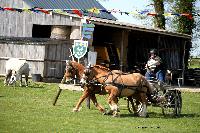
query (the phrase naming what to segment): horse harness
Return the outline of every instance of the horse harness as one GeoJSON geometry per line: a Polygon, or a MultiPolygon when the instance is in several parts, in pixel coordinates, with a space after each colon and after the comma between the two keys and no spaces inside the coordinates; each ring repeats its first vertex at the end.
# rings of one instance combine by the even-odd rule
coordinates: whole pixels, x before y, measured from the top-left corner
{"type": "Polygon", "coordinates": [[[112,71],[111,71],[106,75],[102,76],[98,78],[97,78],[94,76],[95,79],[90,81],[89,83],[93,84],[95,83],[99,83],[98,81],[98,79],[105,77],[103,80],[103,83],[100,83],[101,85],[101,92],[103,89],[104,88],[109,85],[116,86],[119,90],[120,94],[119,92],[119,97],[121,97],[121,94],[122,90],[126,88],[129,89],[136,91],[143,91],[141,90],[143,86],[142,82],[139,82],[141,83],[137,86],[135,86],[125,85],[124,83],[120,84],[122,83],[116,83],[115,81],[120,77],[122,80],[121,75],[128,75],[125,73],[114,73],[118,75],[113,79],[113,75],[114,75],[112,71]],[[106,81],[109,77],[111,74],[112,78],[112,81],[110,82],[106,82],[106,81]]]}

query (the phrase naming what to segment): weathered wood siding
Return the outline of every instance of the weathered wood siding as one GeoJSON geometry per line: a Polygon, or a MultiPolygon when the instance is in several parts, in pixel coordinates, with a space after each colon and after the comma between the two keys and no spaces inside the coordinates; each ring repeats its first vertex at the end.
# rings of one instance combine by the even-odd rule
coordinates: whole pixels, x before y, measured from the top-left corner
{"type": "MultiPolygon", "coordinates": [[[[25,37],[32,37],[32,32],[33,24],[46,25],[57,25],[76,26],[80,26],[80,19],[64,15],[54,14],[35,13],[33,12],[24,12],[20,13],[16,11],[10,12],[12,11],[1,11],[0,14],[0,18],[4,18],[0,20],[0,36],[4,36],[25,37]]],[[[8,7],[27,8],[31,8],[21,0],[0,0],[0,7],[8,7]]]]}
{"type": "Polygon", "coordinates": [[[42,74],[43,73],[44,65],[43,60],[44,62],[45,45],[27,45],[23,44],[9,43],[0,43],[0,60],[1,64],[0,69],[0,74],[3,75],[5,74],[5,62],[10,58],[23,58],[27,59],[28,64],[29,62],[30,68],[30,74],[33,73],[38,73],[42,74]]]}
{"type": "Polygon", "coordinates": [[[4,41],[0,40],[0,75],[5,75],[5,61],[12,57],[15,58],[25,58],[29,64],[30,66],[30,77],[32,73],[33,74],[40,74],[45,78],[62,78],[64,73],[65,67],[65,60],[69,58],[70,53],[69,52],[69,48],[71,48],[72,44],[68,41],[54,40],[50,40],[42,42],[40,40],[39,42],[35,41],[26,40],[22,41],[12,40],[7,41],[9,40],[4,39],[4,41]]]}
{"type": "Polygon", "coordinates": [[[130,69],[134,67],[134,65],[142,64],[144,65],[147,61],[149,57],[149,53],[150,49],[154,48],[158,50],[159,55],[162,59],[166,69],[171,69],[175,70],[180,69],[185,69],[187,65],[188,54],[190,49],[191,44],[189,39],[187,39],[171,36],[162,35],[156,34],[138,33],[134,32],[132,35],[131,33],[129,37],[128,54],[128,64],[130,68],[130,69]]]}
{"type": "Polygon", "coordinates": [[[72,47],[72,45],[68,43],[69,44],[63,43],[65,44],[60,43],[60,44],[53,45],[53,44],[45,46],[45,50],[44,65],[44,75],[49,78],[55,77],[58,78],[62,78],[65,70],[65,64],[66,58],[67,60],[70,54],[68,49],[72,47]]]}

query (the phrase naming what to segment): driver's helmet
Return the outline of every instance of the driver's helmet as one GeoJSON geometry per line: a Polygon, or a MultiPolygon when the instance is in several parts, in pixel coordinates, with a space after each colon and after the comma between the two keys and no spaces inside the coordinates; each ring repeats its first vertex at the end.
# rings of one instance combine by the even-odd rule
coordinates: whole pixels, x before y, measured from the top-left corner
{"type": "Polygon", "coordinates": [[[157,50],[155,49],[151,49],[150,52],[150,54],[157,54],[157,50]]]}

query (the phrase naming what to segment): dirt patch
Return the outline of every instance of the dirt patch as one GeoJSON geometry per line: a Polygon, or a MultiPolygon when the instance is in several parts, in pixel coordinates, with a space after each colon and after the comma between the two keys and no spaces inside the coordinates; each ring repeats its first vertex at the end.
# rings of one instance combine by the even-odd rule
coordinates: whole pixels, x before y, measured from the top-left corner
{"type": "Polygon", "coordinates": [[[200,88],[196,87],[179,87],[181,88],[178,87],[176,88],[174,88],[181,91],[182,92],[200,92],[200,88]]]}

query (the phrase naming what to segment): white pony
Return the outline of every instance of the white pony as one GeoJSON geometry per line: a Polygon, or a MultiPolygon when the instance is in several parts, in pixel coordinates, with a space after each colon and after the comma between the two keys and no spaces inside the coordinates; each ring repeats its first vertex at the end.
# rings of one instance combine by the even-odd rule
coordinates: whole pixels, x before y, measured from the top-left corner
{"type": "Polygon", "coordinates": [[[7,61],[6,62],[6,77],[5,75],[4,85],[11,85],[15,83],[16,83],[17,80],[20,80],[20,86],[22,86],[22,75],[25,75],[25,85],[27,88],[28,84],[28,79],[30,68],[29,70],[29,65],[26,61],[25,59],[21,59],[23,60],[16,58],[11,58],[7,61]]]}

